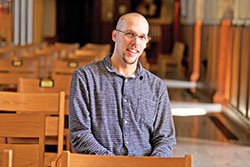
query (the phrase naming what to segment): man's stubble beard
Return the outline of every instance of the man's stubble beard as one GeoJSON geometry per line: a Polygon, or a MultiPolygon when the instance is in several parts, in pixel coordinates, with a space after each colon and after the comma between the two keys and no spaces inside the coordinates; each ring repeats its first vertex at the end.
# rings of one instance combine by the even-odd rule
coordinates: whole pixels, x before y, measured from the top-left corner
{"type": "Polygon", "coordinates": [[[133,62],[128,62],[123,54],[122,59],[126,64],[132,65],[136,63],[137,63],[137,62],[139,58],[138,56],[133,62]]]}

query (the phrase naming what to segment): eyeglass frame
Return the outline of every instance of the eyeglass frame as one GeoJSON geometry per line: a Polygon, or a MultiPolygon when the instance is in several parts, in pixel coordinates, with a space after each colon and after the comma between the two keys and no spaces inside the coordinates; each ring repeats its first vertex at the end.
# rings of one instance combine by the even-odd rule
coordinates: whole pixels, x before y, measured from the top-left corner
{"type": "Polygon", "coordinates": [[[151,39],[152,38],[147,35],[145,35],[145,36],[136,34],[137,33],[135,33],[131,31],[123,31],[118,29],[114,29],[119,32],[124,33],[125,36],[131,39],[135,39],[133,38],[137,37],[140,39],[144,39],[144,38],[146,36],[146,37],[145,40],[145,42],[149,42],[151,39]],[[130,34],[133,36],[129,37],[129,34],[127,33],[132,33],[130,34]],[[142,38],[140,38],[142,36],[143,36],[144,37],[142,38]]]}

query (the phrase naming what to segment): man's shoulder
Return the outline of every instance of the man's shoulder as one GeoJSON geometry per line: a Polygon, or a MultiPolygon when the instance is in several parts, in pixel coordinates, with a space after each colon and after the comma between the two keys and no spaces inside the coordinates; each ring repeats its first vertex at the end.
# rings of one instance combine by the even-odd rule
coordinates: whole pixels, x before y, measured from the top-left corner
{"type": "Polygon", "coordinates": [[[147,79],[148,81],[153,82],[159,83],[163,84],[164,83],[162,79],[160,78],[155,74],[145,69],[144,68],[143,74],[144,72],[144,75],[147,79]]]}
{"type": "Polygon", "coordinates": [[[142,82],[144,79],[143,85],[142,83],[143,87],[142,85],[144,91],[147,90],[146,93],[151,95],[149,96],[156,97],[160,97],[167,92],[167,87],[163,80],[156,75],[152,73],[149,71],[145,70],[143,74],[143,77],[142,82]]]}
{"type": "Polygon", "coordinates": [[[97,61],[83,66],[81,66],[74,71],[78,72],[87,72],[94,71],[103,67],[103,62],[101,61],[97,61]]]}

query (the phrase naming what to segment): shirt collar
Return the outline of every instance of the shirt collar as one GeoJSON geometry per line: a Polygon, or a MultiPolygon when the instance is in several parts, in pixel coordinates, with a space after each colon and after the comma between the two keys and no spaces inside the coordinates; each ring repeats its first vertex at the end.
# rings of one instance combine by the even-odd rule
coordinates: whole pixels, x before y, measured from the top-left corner
{"type": "MultiPolygon", "coordinates": [[[[103,59],[104,65],[107,70],[112,73],[117,73],[115,74],[122,75],[117,72],[116,71],[112,65],[111,63],[111,59],[112,53],[109,54],[103,59]]],[[[142,76],[143,72],[143,68],[140,62],[138,60],[137,69],[135,73],[135,77],[139,77],[142,76]]]]}

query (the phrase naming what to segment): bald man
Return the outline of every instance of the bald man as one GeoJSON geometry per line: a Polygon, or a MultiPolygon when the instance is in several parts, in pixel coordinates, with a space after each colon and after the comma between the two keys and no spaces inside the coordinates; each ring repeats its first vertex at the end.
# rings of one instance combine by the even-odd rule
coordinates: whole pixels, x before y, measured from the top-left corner
{"type": "Polygon", "coordinates": [[[174,126],[170,106],[168,94],[166,86],[161,79],[151,73],[142,67],[138,60],[150,39],[148,35],[149,25],[146,19],[141,15],[137,13],[129,13],[120,17],[117,24],[116,29],[112,31],[112,39],[115,43],[114,52],[106,56],[103,60],[78,68],[74,73],[72,77],[70,92],[69,117],[69,127],[72,146],[77,153],[85,154],[106,155],[150,156],[168,157],[172,157],[172,148],[176,143],[174,126]]]}

